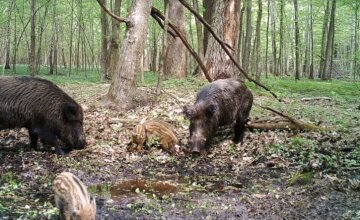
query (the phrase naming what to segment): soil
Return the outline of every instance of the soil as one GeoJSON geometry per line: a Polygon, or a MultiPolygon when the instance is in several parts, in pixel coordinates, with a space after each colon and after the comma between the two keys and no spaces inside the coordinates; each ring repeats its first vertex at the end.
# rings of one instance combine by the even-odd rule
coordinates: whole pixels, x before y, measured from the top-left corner
{"type": "MultiPolygon", "coordinates": [[[[85,128],[88,144],[86,150],[72,151],[67,156],[56,156],[51,146],[44,146],[38,151],[30,150],[28,137],[26,129],[4,130],[0,132],[0,219],[57,219],[57,211],[54,205],[51,184],[56,175],[64,171],[70,171],[80,178],[88,187],[89,191],[96,196],[97,219],[272,219],[360,219],[360,172],[357,167],[335,168],[323,162],[316,156],[314,160],[307,160],[308,155],[301,155],[301,151],[294,149],[287,152],[275,153],[275,149],[288,145],[290,140],[307,140],[300,143],[299,147],[317,146],[314,155],[325,155],[336,146],[344,146],[351,155],[355,147],[359,146],[359,135],[317,131],[291,131],[287,130],[269,131],[254,130],[246,132],[244,143],[235,145],[231,142],[232,130],[226,129],[219,132],[207,154],[199,156],[193,156],[187,153],[188,122],[182,114],[182,106],[193,102],[197,90],[177,89],[166,89],[167,93],[174,94],[178,97],[188,97],[187,101],[163,93],[158,97],[152,88],[146,87],[139,88],[147,96],[139,96],[137,104],[131,109],[125,111],[104,103],[104,95],[109,85],[87,85],[65,86],[64,89],[83,105],[85,114],[85,128]],[[149,119],[163,119],[173,124],[180,142],[175,156],[156,146],[150,146],[139,152],[131,143],[131,130],[145,117],[149,119]]],[[[329,104],[329,100],[316,100],[300,105],[320,105],[326,101],[326,105],[337,109],[338,102],[329,104]]],[[[255,95],[255,100],[265,99],[255,95]]]]}

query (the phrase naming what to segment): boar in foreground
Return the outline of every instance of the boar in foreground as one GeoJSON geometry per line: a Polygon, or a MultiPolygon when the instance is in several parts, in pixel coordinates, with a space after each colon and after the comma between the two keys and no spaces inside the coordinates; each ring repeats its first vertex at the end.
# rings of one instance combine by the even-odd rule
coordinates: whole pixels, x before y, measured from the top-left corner
{"type": "Polygon", "coordinates": [[[140,123],[137,125],[132,133],[132,142],[138,145],[138,150],[142,149],[145,143],[149,143],[149,141],[153,138],[158,138],[162,148],[167,151],[173,154],[175,153],[175,146],[178,142],[178,140],[171,125],[163,121],[157,120],[150,120],[143,123],[140,123]]]}
{"type": "Polygon", "coordinates": [[[60,213],[60,220],[95,220],[96,212],[96,201],[88,192],[85,185],[74,175],[68,172],[63,172],[57,176],[53,182],[53,189],[55,197],[55,203],[60,213]]]}
{"type": "Polygon", "coordinates": [[[38,139],[55,147],[57,154],[64,154],[64,150],[60,147],[59,140],[63,142],[69,150],[74,149],[83,149],[85,146],[85,138],[83,128],[83,112],[81,106],[58,87],[52,83],[46,80],[30,77],[0,77],[0,130],[25,127],[29,130],[30,146],[36,151],[38,139]]]}
{"type": "Polygon", "coordinates": [[[191,152],[197,154],[206,148],[208,148],[212,138],[215,134],[218,128],[221,126],[234,124],[234,136],[233,141],[237,143],[241,142],[244,136],[245,125],[251,109],[253,101],[253,97],[252,94],[240,80],[232,79],[219,79],[203,87],[197,95],[196,101],[194,106],[184,106],[184,112],[186,116],[190,121],[190,135],[189,144],[191,148],[191,152]]]}

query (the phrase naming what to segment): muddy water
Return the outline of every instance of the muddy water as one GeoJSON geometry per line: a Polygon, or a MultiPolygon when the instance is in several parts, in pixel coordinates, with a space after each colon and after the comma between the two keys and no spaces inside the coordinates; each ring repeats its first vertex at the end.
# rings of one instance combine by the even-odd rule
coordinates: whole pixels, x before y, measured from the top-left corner
{"type": "Polygon", "coordinates": [[[223,192],[227,191],[229,187],[236,190],[236,189],[241,188],[235,184],[231,184],[227,185],[222,182],[208,182],[204,185],[199,184],[195,181],[185,177],[166,177],[155,179],[150,180],[140,179],[136,179],[124,180],[114,183],[108,183],[93,185],[89,186],[89,191],[94,194],[101,197],[106,198],[110,198],[113,200],[118,201],[122,200],[126,198],[136,197],[140,194],[143,194],[149,197],[155,196],[160,197],[167,195],[173,195],[179,193],[189,193],[192,191],[196,191],[205,193],[212,192],[223,192]]]}
{"type": "Polygon", "coordinates": [[[180,187],[176,184],[164,181],[156,181],[137,179],[132,180],[125,180],[117,183],[109,184],[105,184],[93,185],[89,187],[89,191],[97,195],[110,198],[114,200],[120,200],[125,198],[137,196],[138,193],[142,193],[151,197],[155,195],[159,197],[166,195],[178,193],[180,187]]]}

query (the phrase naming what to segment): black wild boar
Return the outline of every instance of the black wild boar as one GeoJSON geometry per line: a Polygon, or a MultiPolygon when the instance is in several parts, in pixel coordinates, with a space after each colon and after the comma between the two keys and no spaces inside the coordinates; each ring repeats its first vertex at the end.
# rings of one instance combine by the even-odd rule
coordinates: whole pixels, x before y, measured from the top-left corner
{"type": "Polygon", "coordinates": [[[236,144],[243,140],[245,124],[252,106],[253,100],[252,94],[240,80],[232,79],[219,79],[203,87],[197,95],[195,105],[190,107],[186,106],[184,108],[184,113],[190,121],[190,138],[189,143],[192,153],[200,153],[205,147],[208,148],[211,140],[220,126],[235,124],[234,127],[234,136],[233,140],[236,144]]]}
{"type": "Polygon", "coordinates": [[[68,150],[74,149],[83,149],[86,143],[83,128],[83,114],[82,107],[58,87],[52,83],[46,80],[30,77],[0,77],[0,130],[7,129],[24,127],[28,129],[29,133],[31,147],[36,150],[38,139],[55,147],[57,154],[65,154],[58,141],[59,139],[67,146],[68,150]]]}

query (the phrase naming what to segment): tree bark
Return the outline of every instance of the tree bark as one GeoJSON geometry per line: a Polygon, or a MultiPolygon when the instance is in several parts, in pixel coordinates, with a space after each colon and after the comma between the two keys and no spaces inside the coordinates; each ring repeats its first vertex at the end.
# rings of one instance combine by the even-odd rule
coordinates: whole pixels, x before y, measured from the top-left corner
{"type": "MultiPolygon", "coordinates": [[[[109,75],[112,77],[116,69],[117,63],[119,59],[119,39],[120,27],[120,23],[113,18],[111,21],[112,23],[112,30],[110,42],[110,52],[109,50],[110,56],[110,62],[109,75]]],[[[114,14],[120,17],[121,0],[115,0],[115,3],[113,11],[114,14]]]]}
{"type": "Polygon", "coordinates": [[[10,51],[11,33],[11,20],[13,8],[14,0],[9,0],[8,7],[8,17],[6,33],[6,49],[5,64],[4,69],[10,69],[10,51]]]}
{"type": "Polygon", "coordinates": [[[285,43],[284,42],[284,14],[285,0],[281,0],[280,3],[280,18],[279,41],[280,39],[279,50],[278,66],[277,70],[278,68],[280,75],[283,75],[284,73],[284,62],[283,55],[285,43]]]}
{"type": "MultiPolygon", "coordinates": [[[[101,9],[101,72],[102,80],[105,81],[106,79],[110,79],[110,77],[108,73],[108,40],[109,26],[106,12],[101,8],[100,11],[101,9]]],[[[106,0],[101,0],[102,4],[105,5],[106,5],[106,0]]]]}
{"type": "Polygon", "coordinates": [[[324,14],[323,26],[322,33],[321,53],[320,57],[321,57],[320,61],[319,76],[321,79],[325,78],[324,73],[325,65],[324,67],[325,60],[325,56],[328,34],[329,19],[330,9],[330,0],[327,0],[326,7],[324,14]]]}
{"type": "Polygon", "coordinates": [[[295,79],[298,80],[300,79],[300,53],[299,55],[300,45],[299,27],[298,11],[298,4],[297,0],[294,0],[293,3],[294,3],[295,19],[295,56],[295,79]]]}
{"type": "MultiPolygon", "coordinates": [[[[195,19],[196,28],[197,38],[197,42],[198,48],[197,52],[201,60],[204,60],[204,44],[203,46],[204,41],[203,32],[203,28],[200,21],[196,18],[195,19]]],[[[194,10],[198,12],[199,14],[199,5],[198,0],[193,0],[193,6],[194,10]]],[[[202,75],[202,70],[201,72],[199,66],[197,66],[194,72],[194,76],[195,75],[197,74],[202,75]]]]}
{"type": "Polygon", "coordinates": [[[254,43],[254,58],[255,58],[253,62],[254,64],[254,70],[256,78],[256,79],[259,83],[260,79],[261,72],[260,67],[260,38],[261,32],[260,27],[261,29],[262,10],[262,0],[258,0],[258,12],[256,26],[256,31],[254,43]]]}
{"type": "Polygon", "coordinates": [[[121,52],[115,74],[114,74],[110,88],[107,95],[110,100],[123,107],[128,107],[132,104],[136,89],[136,64],[139,63],[143,53],[147,31],[147,27],[151,8],[151,0],[134,0],[128,17],[129,23],[125,34],[125,38],[122,44],[121,52]]]}
{"type": "MultiPolygon", "coordinates": [[[[213,25],[215,29],[215,33],[225,42],[232,48],[235,48],[235,45],[237,45],[239,24],[238,23],[238,0],[225,0],[223,1],[216,1],[216,14],[214,17],[213,25]]],[[[234,63],[229,59],[227,55],[221,47],[214,38],[210,38],[208,48],[205,57],[205,65],[207,69],[211,79],[214,80],[221,78],[227,78],[235,76],[234,63]]],[[[232,50],[233,56],[235,50],[232,50]]]]}
{"type": "Polygon", "coordinates": [[[245,71],[248,72],[249,72],[250,63],[251,46],[252,30],[252,0],[245,0],[244,2],[246,9],[246,30],[244,43],[242,47],[242,65],[245,71]]]}
{"type": "MultiPolygon", "coordinates": [[[[184,78],[187,74],[186,63],[186,49],[179,37],[173,37],[167,33],[167,41],[168,45],[166,49],[164,60],[164,75],[167,79],[170,76],[175,76],[180,78],[184,78]]],[[[167,0],[169,8],[169,20],[173,22],[173,24],[177,26],[183,35],[185,35],[185,27],[184,8],[181,3],[176,0],[167,0]]]]}
{"type": "MultiPolygon", "coordinates": [[[[213,20],[215,9],[215,3],[218,1],[214,0],[203,0],[203,6],[205,10],[204,13],[204,19],[209,25],[213,26],[213,20]]],[[[204,56],[205,56],[207,50],[210,34],[209,30],[205,29],[204,30],[204,40],[203,38],[204,56]]]]}
{"type": "Polygon", "coordinates": [[[277,76],[279,75],[279,73],[277,67],[277,53],[276,34],[276,18],[275,20],[276,14],[276,9],[275,0],[269,0],[271,1],[270,4],[271,9],[270,10],[271,16],[270,14],[271,22],[271,32],[272,48],[273,62],[272,69],[272,73],[277,76]]]}
{"type": "Polygon", "coordinates": [[[334,26],[335,21],[336,1],[332,1],[331,8],[330,18],[328,32],[327,36],[328,36],[326,43],[325,55],[324,60],[325,58],[324,65],[324,71],[322,75],[322,80],[327,80],[331,79],[331,73],[333,53],[334,41],[335,24],[334,26]]]}
{"type": "Polygon", "coordinates": [[[36,41],[35,28],[35,0],[31,0],[30,2],[31,18],[31,25],[30,44],[30,53],[29,57],[30,65],[30,72],[31,76],[35,76],[36,72],[36,64],[35,45],[36,41]]]}

